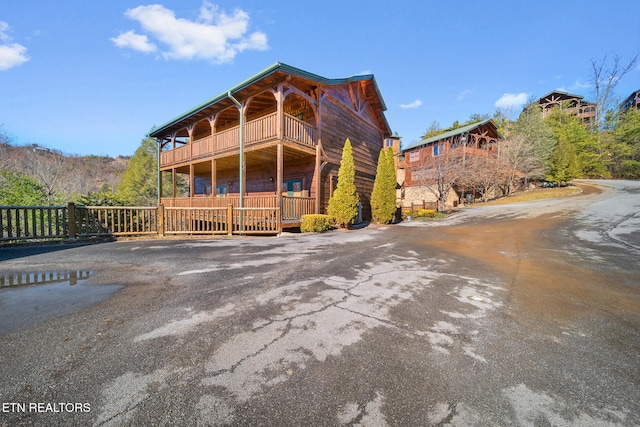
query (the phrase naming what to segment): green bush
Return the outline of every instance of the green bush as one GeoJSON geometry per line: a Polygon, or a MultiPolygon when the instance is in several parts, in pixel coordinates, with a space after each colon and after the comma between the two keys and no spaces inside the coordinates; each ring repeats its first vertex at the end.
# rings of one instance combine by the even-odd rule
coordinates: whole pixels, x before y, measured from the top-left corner
{"type": "Polygon", "coordinates": [[[618,173],[621,178],[630,179],[640,179],[640,162],[633,160],[623,160],[618,173]]]}
{"type": "Polygon", "coordinates": [[[321,232],[325,231],[329,229],[331,225],[331,218],[329,215],[317,214],[310,214],[306,215],[303,215],[301,219],[301,224],[300,228],[302,233],[309,232],[321,232]]]}
{"type": "Polygon", "coordinates": [[[415,214],[416,217],[422,217],[435,218],[437,213],[436,210],[430,209],[419,209],[415,214]]]}

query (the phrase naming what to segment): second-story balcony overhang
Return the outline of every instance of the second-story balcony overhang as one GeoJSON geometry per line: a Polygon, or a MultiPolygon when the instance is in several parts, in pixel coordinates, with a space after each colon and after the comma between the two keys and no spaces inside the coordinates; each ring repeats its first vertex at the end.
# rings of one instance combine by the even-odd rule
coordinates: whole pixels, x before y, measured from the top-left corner
{"type": "MultiPolygon", "coordinates": [[[[287,113],[280,114],[276,111],[257,118],[244,123],[243,140],[245,150],[250,150],[266,148],[278,142],[283,142],[288,146],[309,154],[315,154],[317,135],[316,127],[301,119],[287,113]]],[[[237,155],[240,148],[240,124],[218,131],[213,130],[209,135],[200,134],[197,139],[182,141],[177,139],[165,141],[161,155],[161,167],[176,165],[207,158],[219,158],[237,155]]]]}

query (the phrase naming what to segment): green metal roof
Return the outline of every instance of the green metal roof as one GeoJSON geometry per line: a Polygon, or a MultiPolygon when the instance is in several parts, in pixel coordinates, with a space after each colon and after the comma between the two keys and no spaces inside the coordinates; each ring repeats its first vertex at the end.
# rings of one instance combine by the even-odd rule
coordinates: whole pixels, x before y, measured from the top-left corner
{"type": "MultiPolygon", "coordinates": [[[[216,96],[149,132],[146,137],[159,137],[168,128],[186,119],[217,103],[233,94],[270,75],[277,72],[282,72],[294,75],[324,84],[329,85],[343,84],[352,82],[370,80],[373,84],[381,105],[382,111],[386,111],[386,106],[380,92],[377,84],[373,75],[361,75],[338,79],[329,79],[303,70],[280,62],[275,63],[216,96]]],[[[384,115],[381,116],[385,124],[390,133],[390,127],[384,115]]]]}
{"type": "Polygon", "coordinates": [[[448,139],[454,136],[462,134],[470,131],[489,122],[493,123],[492,119],[486,119],[486,120],[474,123],[467,125],[427,138],[421,140],[413,143],[406,147],[401,150],[406,151],[421,146],[425,146],[438,141],[448,139]]]}

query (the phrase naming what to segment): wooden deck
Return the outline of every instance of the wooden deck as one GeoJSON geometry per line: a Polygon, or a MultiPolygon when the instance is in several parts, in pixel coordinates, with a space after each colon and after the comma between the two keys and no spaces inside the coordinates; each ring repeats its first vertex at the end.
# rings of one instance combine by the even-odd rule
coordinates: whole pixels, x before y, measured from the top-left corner
{"type": "MultiPolygon", "coordinates": [[[[232,154],[240,148],[239,125],[195,140],[188,144],[161,152],[161,167],[169,166],[221,154],[232,154]]],[[[278,140],[277,113],[273,113],[245,123],[244,134],[244,143],[245,147],[267,142],[278,140]]],[[[283,140],[299,144],[308,147],[316,147],[316,128],[311,125],[288,114],[284,114],[283,140]]]]}

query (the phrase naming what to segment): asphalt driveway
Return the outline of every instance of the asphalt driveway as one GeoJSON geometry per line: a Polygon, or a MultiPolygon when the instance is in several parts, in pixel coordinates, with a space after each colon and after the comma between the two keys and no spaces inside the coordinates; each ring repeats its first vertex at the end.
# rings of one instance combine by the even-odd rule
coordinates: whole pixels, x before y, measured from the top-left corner
{"type": "Polygon", "coordinates": [[[314,235],[288,234],[273,238],[131,240],[97,244],[0,249],[0,337],[0,425],[263,425],[268,426],[333,425],[478,425],[630,426],[640,424],[640,182],[583,182],[584,194],[558,200],[468,209],[440,222],[415,222],[314,235]],[[22,284],[53,273],[77,278],[54,283],[22,284]]]}

